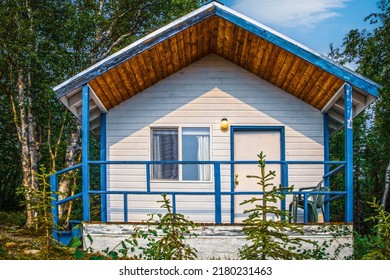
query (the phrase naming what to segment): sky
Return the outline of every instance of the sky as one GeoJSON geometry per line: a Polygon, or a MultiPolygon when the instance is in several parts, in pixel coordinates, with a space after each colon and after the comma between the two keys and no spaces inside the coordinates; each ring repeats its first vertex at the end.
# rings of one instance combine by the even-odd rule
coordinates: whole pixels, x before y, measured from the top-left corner
{"type": "Polygon", "coordinates": [[[330,50],[330,42],[336,47],[341,46],[343,39],[351,29],[372,29],[369,23],[364,21],[364,18],[370,14],[378,11],[376,4],[377,0],[219,0],[219,2],[254,20],[271,28],[321,54],[327,55],[330,50]]]}

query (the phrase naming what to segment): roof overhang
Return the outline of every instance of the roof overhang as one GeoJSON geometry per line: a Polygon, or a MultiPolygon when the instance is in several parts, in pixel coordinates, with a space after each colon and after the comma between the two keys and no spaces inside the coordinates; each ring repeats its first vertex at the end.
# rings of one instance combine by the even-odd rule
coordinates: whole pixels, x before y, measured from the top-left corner
{"type": "Polygon", "coordinates": [[[99,112],[106,112],[140,92],[209,54],[214,53],[232,62],[311,105],[324,113],[329,113],[331,132],[340,129],[343,123],[343,98],[342,89],[345,83],[352,84],[353,91],[354,115],[358,114],[377,98],[379,85],[349,69],[273,30],[216,2],[212,2],[137,41],[85,70],[54,88],[57,96],[77,117],[81,118],[81,87],[87,83],[91,89],[92,99],[90,104],[91,116],[91,130],[99,135],[99,112]]]}

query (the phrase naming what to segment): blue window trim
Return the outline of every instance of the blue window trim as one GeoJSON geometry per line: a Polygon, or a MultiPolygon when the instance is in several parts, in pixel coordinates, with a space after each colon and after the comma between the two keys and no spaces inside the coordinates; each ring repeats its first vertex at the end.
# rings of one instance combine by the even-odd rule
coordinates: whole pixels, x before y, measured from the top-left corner
{"type": "MultiPolygon", "coordinates": [[[[276,131],[280,132],[280,154],[281,156],[280,161],[285,162],[286,159],[285,154],[285,126],[235,126],[231,125],[230,128],[230,155],[231,161],[234,161],[234,138],[235,132],[242,131],[260,131],[258,132],[265,131],[276,131]]],[[[281,180],[282,186],[288,186],[288,169],[284,164],[281,168],[281,180]]],[[[230,215],[231,223],[234,224],[234,194],[231,197],[231,208],[230,206],[231,211],[230,215]]],[[[231,192],[234,192],[234,166],[231,166],[231,171],[230,175],[231,179],[231,192]]],[[[281,209],[285,211],[285,201],[283,200],[281,204],[281,209]]]]}

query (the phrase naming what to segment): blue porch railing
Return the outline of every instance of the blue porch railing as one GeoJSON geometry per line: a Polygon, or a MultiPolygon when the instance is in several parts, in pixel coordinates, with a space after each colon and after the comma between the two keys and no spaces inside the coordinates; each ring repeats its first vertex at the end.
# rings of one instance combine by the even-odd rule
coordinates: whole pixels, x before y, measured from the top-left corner
{"type": "MultiPolygon", "coordinates": [[[[90,221],[90,207],[89,203],[91,195],[99,195],[101,198],[101,221],[106,222],[106,196],[114,194],[123,196],[123,222],[129,222],[128,215],[128,197],[131,195],[160,195],[164,193],[171,196],[172,207],[174,212],[178,211],[176,201],[177,196],[191,196],[195,195],[214,196],[214,220],[215,224],[222,224],[222,196],[229,196],[231,201],[230,218],[230,222],[234,224],[234,197],[242,195],[260,195],[264,193],[260,192],[237,192],[234,188],[234,165],[241,164],[258,164],[258,161],[89,161],[87,165],[99,165],[103,171],[101,183],[105,185],[106,167],[108,165],[145,165],[145,174],[146,188],[144,191],[126,190],[107,190],[104,185],[100,190],[93,190],[83,187],[82,190],[88,189],[59,201],[57,194],[58,184],[58,177],[65,173],[81,168],[81,164],[59,171],[54,174],[50,177],[51,190],[53,194],[52,207],[53,215],[55,224],[59,225],[59,205],[69,202],[78,198],[82,198],[83,204],[83,221],[90,221]],[[213,190],[200,192],[192,191],[156,191],[152,190],[151,169],[151,164],[207,164],[213,166],[214,173],[213,190]],[[229,165],[231,170],[230,179],[231,182],[230,191],[225,191],[221,189],[221,165],[229,165]]],[[[294,165],[338,165],[322,177],[326,179],[342,170],[345,167],[346,161],[266,161],[266,164],[279,164],[281,167],[281,181],[283,186],[289,186],[289,178],[288,174],[289,166],[294,165]]],[[[319,193],[326,195],[325,205],[329,205],[331,201],[345,197],[349,194],[345,191],[329,191],[319,193]]],[[[308,192],[293,191],[285,193],[288,195],[296,195],[301,194],[303,197],[305,209],[307,209],[308,199],[308,195],[317,194],[320,192],[308,192]]],[[[324,222],[330,222],[329,207],[325,207],[324,222]]],[[[303,223],[308,223],[308,211],[304,211],[303,223]]],[[[285,201],[281,201],[281,208],[285,210],[285,201]]],[[[350,204],[345,207],[352,207],[350,204]]]]}

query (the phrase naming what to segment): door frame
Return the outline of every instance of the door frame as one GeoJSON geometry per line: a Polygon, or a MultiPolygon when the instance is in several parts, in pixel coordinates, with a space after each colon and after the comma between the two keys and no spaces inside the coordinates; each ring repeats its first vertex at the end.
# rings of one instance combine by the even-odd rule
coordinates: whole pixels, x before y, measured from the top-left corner
{"type": "MultiPolygon", "coordinates": [[[[230,128],[230,159],[232,163],[235,160],[234,155],[234,138],[235,132],[245,132],[256,131],[260,132],[267,131],[275,131],[280,133],[280,161],[285,162],[285,128],[284,126],[236,126],[232,125],[230,128]]],[[[286,164],[281,164],[281,182],[282,186],[288,186],[288,169],[286,164]]],[[[230,215],[231,223],[234,224],[234,219],[235,205],[234,196],[232,193],[230,203],[230,215]]],[[[230,192],[233,193],[235,189],[234,180],[234,164],[231,164],[230,172],[231,182],[230,188],[230,192]]],[[[286,206],[285,200],[281,200],[281,207],[284,211],[286,206]]]]}

